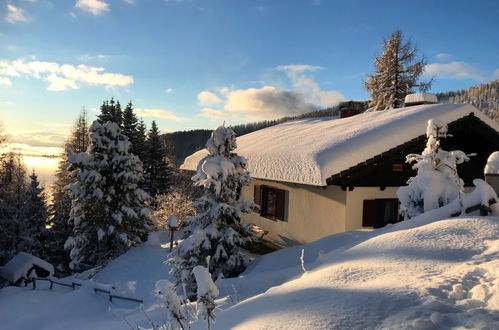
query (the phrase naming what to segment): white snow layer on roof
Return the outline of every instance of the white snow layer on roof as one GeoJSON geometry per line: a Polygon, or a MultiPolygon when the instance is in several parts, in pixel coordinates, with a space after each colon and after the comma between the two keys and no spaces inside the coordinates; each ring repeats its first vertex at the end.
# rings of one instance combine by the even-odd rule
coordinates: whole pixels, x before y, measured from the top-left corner
{"type": "Polygon", "coordinates": [[[24,252],[20,252],[15,256],[4,266],[0,270],[0,275],[4,278],[13,283],[17,282],[18,280],[27,276],[27,272],[34,266],[37,266],[44,269],[50,273],[53,276],[54,270],[53,266],[49,263],[37,257],[30,254],[24,252]]]}
{"type": "Polygon", "coordinates": [[[405,98],[405,103],[407,104],[412,103],[425,102],[438,103],[436,95],[429,93],[414,93],[412,94],[408,94],[405,98]]]}
{"type": "MultiPolygon", "coordinates": [[[[327,178],[421,135],[425,134],[428,120],[432,118],[438,119],[448,124],[471,113],[494,129],[499,131],[499,126],[480,111],[471,105],[465,104],[437,104],[435,105],[423,105],[361,114],[343,119],[323,118],[313,118],[288,122],[260,130],[238,137],[236,152],[247,159],[251,176],[255,178],[322,186],[326,185],[327,178]]],[[[195,170],[200,160],[209,154],[203,149],[186,158],[180,169],[195,170]]]]}
{"type": "Polygon", "coordinates": [[[484,174],[499,174],[499,151],[496,151],[491,154],[488,159],[484,170],[484,174]]]}

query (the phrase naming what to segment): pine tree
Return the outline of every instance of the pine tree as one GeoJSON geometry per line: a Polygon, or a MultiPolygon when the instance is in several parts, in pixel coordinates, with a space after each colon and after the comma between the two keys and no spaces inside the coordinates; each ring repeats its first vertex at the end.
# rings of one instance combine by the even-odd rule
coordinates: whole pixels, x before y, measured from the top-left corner
{"type": "Polygon", "coordinates": [[[98,117],[99,123],[103,124],[108,121],[113,122],[117,124],[120,129],[123,123],[123,112],[121,108],[119,101],[115,102],[113,98],[109,101],[104,101],[100,109],[101,113],[98,117]]]}
{"type": "Polygon", "coordinates": [[[140,119],[137,126],[137,139],[136,137],[135,143],[133,147],[133,150],[135,150],[134,154],[138,156],[140,160],[144,163],[147,158],[148,152],[147,141],[146,143],[147,137],[147,128],[143,120],[141,119],[140,119]]]}
{"type": "Polygon", "coordinates": [[[49,251],[45,250],[44,248],[48,238],[46,229],[47,217],[47,209],[44,190],[40,185],[38,178],[34,170],[31,175],[29,187],[26,193],[26,198],[22,210],[24,220],[22,224],[22,233],[25,238],[22,250],[42,258],[45,259],[49,251]]]}
{"type": "Polygon", "coordinates": [[[81,270],[103,264],[124,252],[131,246],[138,243],[147,236],[147,232],[150,225],[149,210],[144,204],[150,196],[138,187],[139,183],[142,179],[142,165],[139,159],[134,155],[129,153],[130,143],[126,137],[121,133],[117,124],[113,122],[106,122],[102,124],[97,119],[90,127],[91,144],[86,152],[77,154],[70,152],[69,159],[75,182],[70,185],[72,204],[70,215],[70,221],[73,226],[73,236],[66,241],[65,248],[70,250],[70,268],[74,270],[81,270]]]}
{"type": "Polygon", "coordinates": [[[459,178],[457,171],[457,165],[469,160],[468,155],[459,150],[449,152],[440,148],[440,139],[447,137],[447,125],[441,121],[436,119],[430,119],[428,122],[427,133],[427,143],[425,148],[421,154],[410,154],[406,156],[406,163],[415,163],[412,168],[417,170],[417,175],[409,179],[407,186],[400,187],[397,191],[397,196],[401,202],[400,212],[406,220],[423,213],[444,206],[459,197],[461,207],[463,207],[462,198],[464,184],[463,180],[459,178]]]}
{"type": "Polygon", "coordinates": [[[432,80],[418,83],[418,79],[424,71],[426,63],[424,56],[421,60],[414,62],[417,50],[410,40],[404,44],[401,30],[395,30],[387,41],[386,38],[383,43],[383,52],[381,56],[376,56],[374,61],[375,71],[373,75],[367,75],[367,81],[364,81],[364,86],[369,92],[371,96],[370,104],[370,108],[375,111],[402,107],[404,104],[404,99],[406,95],[412,93],[416,86],[422,93],[431,87],[432,80]]]}
{"type": "Polygon", "coordinates": [[[10,152],[2,156],[2,160],[0,168],[0,264],[6,261],[22,250],[24,246],[28,245],[26,241],[27,236],[23,236],[24,218],[23,210],[26,198],[27,187],[26,170],[21,155],[10,152]]]}
{"type": "Polygon", "coordinates": [[[144,159],[145,175],[145,189],[153,198],[158,194],[164,193],[168,190],[170,173],[169,167],[166,161],[167,157],[167,151],[163,141],[160,136],[158,128],[154,120],[148,133],[146,142],[147,154],[144,159]]]}
{"type": "Polygon", "coordinates": [[[199,265],[207,266],[213,278],[237,276],[245,267],[247,261],[240,248],[251,242],[253,233],[250,226],[241,224],[240,219],[241,213],[248,213],[255,209],[256,205],[251,201],[239,200],[239,194],[242,186],[250,184],[250,174],[246,169],[246,160],[233,152],[236,146],[235,134],[232,129],[220,126],[212,134],[206,145],[209,154],[199,162],[197,174],[192,178],[195,185],[203,187],[204,195],[195,202],[194,206],[197,212],[196,216],[186,219],[186,231],[189,235],[172,252],[167,263],[173,266],[171,273],[176,277],[176,285],[185,284],[191,296],[196,292],[196,285],[192,271],[193,267],[199,265]],[[207,256],[211,258],[211,262],[206,265],[207,256]]]}
{"type": "Polygon", "coordinates": [[[138,150],[137,148],[139,144],[139,134],[138,127],[139,123],[137,117],[133,111],[133,106],[130,100],[123,112],[123,124],[122,133],[127,136],[129,140],[132,144],[131,149],[131,153],[138,155],[138,150]]]}
{"type": "Polygon", "coordinates": [[[70,171],[68,169],[70,165],[68,158],[68,154],[70,150],[74,153],[81,153],[86,151],[90,143],[89,126],[86,109],[83,109],[73,125],[70,136],[64,145],[64,151],[61,156],[55,175],[55,181],[52,187],[52,202],[49,207],[50,229],[48,232],[49,239],[47,243],[50,254],[47,260],[52,263],[60,275],[69,275],[69,270],[68,266],[70,261],[69,254],[64,248],[64,244],[69,236],[71,236],[73,228],[69,222],[71,205],[71,197],[69,191],[66,187],[73,182],[70,171]]]}

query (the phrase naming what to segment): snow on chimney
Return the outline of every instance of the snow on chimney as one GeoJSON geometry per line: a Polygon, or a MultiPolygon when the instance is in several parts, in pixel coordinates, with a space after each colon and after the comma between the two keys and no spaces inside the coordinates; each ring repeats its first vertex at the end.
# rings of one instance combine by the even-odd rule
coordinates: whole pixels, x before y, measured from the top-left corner
{"type": "Polygon", "coordinates": [[[414,93],[412,94],[408,94],[405,98],[405,106],[410,106],[426,104],[434,104],[438,103],[438,101],[436,95],[429,93],[414,93]]]}

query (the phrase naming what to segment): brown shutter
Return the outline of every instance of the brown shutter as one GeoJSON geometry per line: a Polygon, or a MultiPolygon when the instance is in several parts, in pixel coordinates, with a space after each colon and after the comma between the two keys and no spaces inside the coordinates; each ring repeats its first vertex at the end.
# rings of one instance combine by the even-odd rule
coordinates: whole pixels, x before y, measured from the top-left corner
{"type": "Polygon", "coordinates": [[[276,189],[276,203],[275,218],[279,220],[285,220],[285,208],[286,190],[276,189]]]}
{"type": "Polygon", "coordinates": [[[261,208],[261,186],[259,185],[254,185],[254,203],[260,206],[261,208]]]}
{"type": "Polygon", "coordinates": [[[370,227],[374,226],[375,218],[376,220],[377,210],[377,204],[375,200],[364,200],[363,203],[363,207],[362,226],[365,227],[370,227]]]}

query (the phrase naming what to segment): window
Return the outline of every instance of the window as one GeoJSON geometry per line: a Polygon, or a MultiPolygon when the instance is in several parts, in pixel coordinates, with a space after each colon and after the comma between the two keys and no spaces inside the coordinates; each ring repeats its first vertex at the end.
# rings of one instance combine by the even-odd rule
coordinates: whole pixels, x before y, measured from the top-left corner
{"type": "Polygon", "coordinates": [[[260,206],[260,215],[267,218],[275,220],[287,221],[286,207],[287,195],[288,191],[264,185],[254,185],[254,202],[260,206]]]}
{"type": "Polygon", "coordinates": [[[384,226],[389,223],[394,223],[399,221],[399,217],[398,210],[399,204],[398,199],[375,199],[371,200],[364,200],[363,207],[363,212],[362,227],[370,227],[379,228],[384,226]]]}

